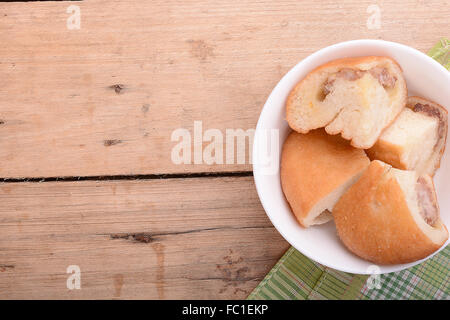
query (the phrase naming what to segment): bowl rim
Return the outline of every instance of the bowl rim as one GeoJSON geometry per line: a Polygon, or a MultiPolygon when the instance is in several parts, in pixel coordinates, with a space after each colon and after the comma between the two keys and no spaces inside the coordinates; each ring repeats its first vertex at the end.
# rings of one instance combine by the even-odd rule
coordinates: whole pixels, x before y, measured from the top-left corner
{"type": "MultiPolygon", "coordinates": [[[[395,42],[378,39],[357,39],[336,43],[325,47],[313,52],[293,66],[288,72],[284,74],[268,96],[260,113],[255,130],[257,132],[262,129],[262,123],[263,115],[269,111],[269,105],[274,95],[284,84],[291,75],[296,73],[297,69],[304,65],[308,65],[312,59],[318,56],[324,55],[328,52],[342,47],[361,46],[376,45],[381,46],[396,47],[405,50],[414,55],[419,56],[430,63],[441,72],[445,71],[446,75],[450,72],[441,64],[426,54],[418,50],[403,44],[395,42]]],[[[350,267],[338,267],[334,266],[328,262],[316,257],[310,252],[299,248],[290,241],[291,237],[285,233],[273,215],[269,214],[267,203],[262,194],[262,187],[261,176],[257,171],[256,167],[257,161],[253,158],[252,168],[255,185],[258,196],[266,214],[271,222],[284,239],[294,248],[310,259],[320,264],[335,270],[356,274],[369,275],[373,274],[373,270],[371,271],[367,270],[363,271],[350,267]]],[[[429,259],[446,247],[449,244],[450,240],[449,238],[446,243],[433,253],[423,259],[409,263],[403,264],[383,265],[379,265],[380,269],[378,274],[385,274],[404,270],[419,264],[429,259]]],[[[256,157],[257,139],[254,139],[252,149],[253,157],[256,157]]],[[[280,176],[279,169],[277,175],[280,176]]],[[[281,147],[278,152],[281,153],[281,147]]]]}

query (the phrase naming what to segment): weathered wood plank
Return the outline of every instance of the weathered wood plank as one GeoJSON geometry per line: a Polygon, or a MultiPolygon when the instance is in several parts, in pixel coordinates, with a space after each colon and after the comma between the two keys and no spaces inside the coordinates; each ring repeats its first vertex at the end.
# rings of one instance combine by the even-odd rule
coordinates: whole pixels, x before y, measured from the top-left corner
{"type": "Polygon", "coordinates": [[[39,177],[249,170],[251,165],[175,165],[170,159],[171,149],[176,144],[169,139],[176,128],[192,129],[194,120],[202,120],[204,129],[254,128],[263,104],[271,90],[285,72],[304,57],[318,49],[339,41],[360,38],[380,38],[405,43],[425,52],[449,29],[450,6],[444,1],[377,1],[381,11],[381,29],[370,30],[365,26],[368,18],[367,8],[374,1],[272,1],[250,0],[227,1],[138,1],[93,0],[76,3],[81,9],[81,30],[67,30],[66,25],[68,3],[54,2],[0,3],[0,177],[39,177]]]}
{"type": "Polygon", "coordinates": [[[208,178],[131,181],[97,181],[0,184],[0,299],[24,298],[67,299],[122,298],[183,299],[207,299],[213,298],[244,299],[276,262],[288,246],[271,224],[260,205],[251,177],[238,178],[208,178]],[[81,270],[81,290],[71,290],[66,287],[68,265],[78,265],[81,270]]]}

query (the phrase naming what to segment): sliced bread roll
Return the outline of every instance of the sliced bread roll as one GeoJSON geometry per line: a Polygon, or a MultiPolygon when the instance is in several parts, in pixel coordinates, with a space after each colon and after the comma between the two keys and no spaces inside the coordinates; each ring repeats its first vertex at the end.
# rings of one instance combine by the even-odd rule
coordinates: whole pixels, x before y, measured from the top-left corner
{"type": "Polygon", "coordinates": [[[312,131],[307,134],[291,133],[284,143],[281,158],[281,180],[282,188],[286,198],[290,205],[292,210],[300,224],[305,227],[326,222],[332,219],[331,212],[335,204],[340,197],[371,163],[363,150],[354,148],[345,140],[337,136],[329,135],[322,129],[312,131]]]}
{"type": "Polygon", "coordinates": [[[369,57],[348,58],[332,61],[317,68],[311,72],[295,86],[288,97],[286,105],[286,116],[291,129],[301,133],[307,133],[309,130],[324,127],[327,133],[334,134],[341,133],[342,137],[350,141],[353,146],[366,149],[372,147],[384,129],[392,122],[405,106],[407,94],[406,82],[403,77],[401,68],[393,59],[386,57],[369,56],[369,57]]]}
{"type": "Polygon", "coordinates": [[[424,258],[439,249],[448,240],[448,233],[439,216],[439,210],[433,183],[429,175],[420,176],[414,171],[406,171],[393,168],[387,164],[377,160],[372,162],[362,176],[340,199],[333,210],[333,215],[339,237],[350,251],[363,258],[378,264],[393,264],[413,262],[424,258]]]}
{"type": "Polygon", "coordinates": [[[433,176],[435,172],[440,166],[440,160],[443,154],[445,147],[448,128],[448,121],[447,110],[436,103],[417,97],[409,97],[407,101],[407,107],[402,111],[398,117],[382,134],[379,139],[373,147],[367,150],[367,153],[372,160],[377,159],[388,163],[398,169],[413,170],[417,171],[421,174],[428,174],[433,176]]]}

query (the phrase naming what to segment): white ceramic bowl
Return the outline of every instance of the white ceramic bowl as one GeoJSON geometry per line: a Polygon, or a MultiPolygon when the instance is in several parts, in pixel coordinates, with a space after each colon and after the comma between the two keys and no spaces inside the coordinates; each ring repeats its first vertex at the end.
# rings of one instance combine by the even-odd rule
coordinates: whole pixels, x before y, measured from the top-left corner
{"type": "MultiPolygon", "coordinates": [[[[317,51],[300,62],[285,75],[273,90],[265,104],[258,122],[253,148],[253,165],[255,184],[262,204],[270,220],[283,237],[294,247],[308,257],[323,265],[337,270],[359,274],[369,274],[377,270],[381,273],[393,272],[411,267],[431,257],[413,263],[373,267],[373,264],[358,257],[347,250],[338,239],[333,222],[305,229],[299,225],[291,212],[283,194],[280,182],[279,169],[279,161],[280,149],[290,130],[285,119],[285,102],[289,93],[296,83],[317,66],[338,58],[371,55],[391,57],[397,61],[402,68],[407,83],[409,95],[418,95],[436,102],[449,109],[450,105],[450,73],[437,62],[425,54],[405,45],[379,40],[354,40],[333,45],[317,51]],[[270,150],[269,157],[265,157],[266,150],[270,150]],[[269,134],[274,134],[271,140],[269,134]]],[[[448,155],[450,148],[450,139],[448,139],[445,153],[441,162],[441,166],[434,179],[436,185],[441,217],[450,230],[450,160],[448,155]]],[[[441,249],[447,246],[448,242],[441,249]]]]}

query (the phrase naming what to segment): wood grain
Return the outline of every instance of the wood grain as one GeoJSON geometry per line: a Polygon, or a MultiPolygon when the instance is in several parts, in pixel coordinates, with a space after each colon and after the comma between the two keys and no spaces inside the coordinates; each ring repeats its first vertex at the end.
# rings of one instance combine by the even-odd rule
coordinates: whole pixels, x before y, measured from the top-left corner
{"type": "Polygon", "coordinates": [[[259,0],[211,1],[136,1],[93,0],[76,3],[81,9],[81,30],[68,30],[66,26],[68,2],[0,3],[0,162],[0,177],[37,177],[153,174],[168,173],[250,170],[250,164],[218,165],[175,165],[169,157],[175,142],[170,141],[171,133],[178,128],[192,129],[194,120],[203,120],[203,129],[254,128],[265,100],[274,86],[289,69],[306,56],[323,47],[341,41],[360,38],[377,38],[401,42],[423,51],[428,50],[449,28],[450,6],[444,1],[375,1],[381,10],[381,29],[369,30],[366,26],[368,6],[374,1],[263,1],[259,0]]]}
{"type": "Polygon", "coordinates": [[[127,298],[174,299],[241,299],[247,296],[276,262],[288,246],[271,224],[260,205],[250,177],[238,178],[209,178],[132,181],[100,181],[0,184],[0,299],[60,299],[127,298]],[[78,265],[81,269],[81,290],[68,290],[66,268],[70,265],[78,265]]]}

